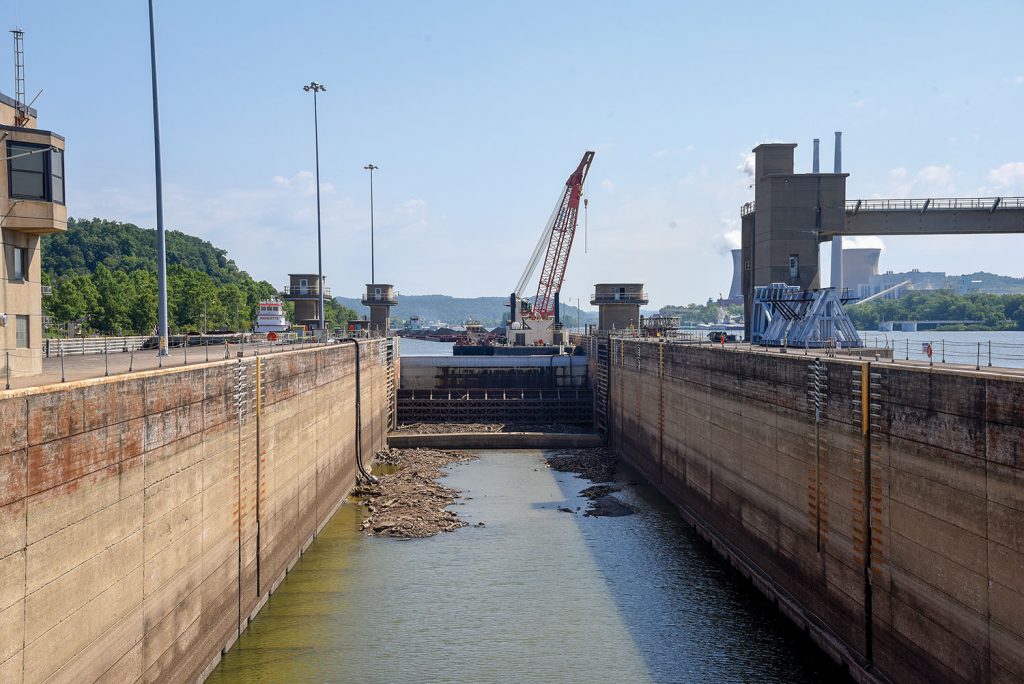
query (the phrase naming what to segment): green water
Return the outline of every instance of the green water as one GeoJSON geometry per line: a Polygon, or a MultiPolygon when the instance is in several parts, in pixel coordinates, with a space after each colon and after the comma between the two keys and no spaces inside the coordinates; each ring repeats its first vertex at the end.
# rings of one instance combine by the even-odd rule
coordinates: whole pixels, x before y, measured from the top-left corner
{"type": "Polygon", "coordinates": [[[576,494],[589,483],[545,468],[537,451],[484,451],[480,460],[454,466],[445,483],[464,490],[468,498],[456,510],[470,522],[487,524],[423,540],[403,541],[365,537],[357,528],[363,512],[358,506],[343,506],[208,681],[213,683],[242,682],[675,682],[704,681],[812,682],[845,676],[685,526],[665,500],[645,484],[625,484],[636,474],[624,473],[624,490],[616,495],[637,510],[635,515],[619,518],[589,518],[557,511],[558,506],[586,507],[576,494]]]}

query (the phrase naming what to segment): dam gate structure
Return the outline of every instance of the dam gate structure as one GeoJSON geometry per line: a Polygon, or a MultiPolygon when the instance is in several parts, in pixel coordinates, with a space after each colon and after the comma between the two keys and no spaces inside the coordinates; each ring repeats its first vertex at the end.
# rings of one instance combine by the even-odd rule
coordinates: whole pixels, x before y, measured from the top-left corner
{"type": "Polygon", "coordinates": [[[894,365],[889,362],[762,352],[736,346],[722,348],[613,337],[582,341],[599,352],[588,357],[593,377],[605,377],[606,389],[598,389],[598,424],[605,428],[608,443],[676,505],[685,519],[833,657],[846,663],[857,681],[942,682],[1021,681],[1024,677],[1024,458],[1024,378],[1012,374],[894,365]]]}
{"type": "Polygon", "coordinates": [[[558,423],[589,427],[594,422],[593,393],[586,359],[581,356],[544,354],[529,356],[487,356],[409,357],[403,360],[400,385],[397,395],[399,424],[424,423],[505,423],[534,425],[558,423]]]}

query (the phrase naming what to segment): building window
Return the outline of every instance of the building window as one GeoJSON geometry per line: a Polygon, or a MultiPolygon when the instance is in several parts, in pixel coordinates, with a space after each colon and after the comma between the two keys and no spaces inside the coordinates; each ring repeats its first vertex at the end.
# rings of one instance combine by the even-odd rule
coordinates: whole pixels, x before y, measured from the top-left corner
{"type": "Polygon", "coordinates": [[[29,316],[25,315],[15,315],[16,331],[16,348],[29,348],[29,316]]]}
{"type": "Polygon", "coordinates": [[[63,152],[46,145],[8,141],[7,153],[8,159],[9,190],[10,198],[25,199],[64,203],[64,175],[63,152]]]}
{"type": "Polygon", "coordinates": [[[24,280],[27,278],[28,264],[28,252],[27,248],[13,247],[13,267],[11,273],[11,280],[24,280]]]}

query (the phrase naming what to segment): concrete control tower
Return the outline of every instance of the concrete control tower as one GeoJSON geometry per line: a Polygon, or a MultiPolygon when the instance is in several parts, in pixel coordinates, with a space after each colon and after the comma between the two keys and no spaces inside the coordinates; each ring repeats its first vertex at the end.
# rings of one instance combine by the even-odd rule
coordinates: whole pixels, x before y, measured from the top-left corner
{"type": "Polygon", "coordinates": [[[591,304],[599,307],[599,331],[619,330],[638,327],[640,320],[640,307],[649,303],[642,283],[606,283],[595,285],[595,291],[591,299],[591,304]]]}
{"type": "Polygon", "coordinates": [[[390,331],[390,308],[398,304],[397,299],[397,293],[392,284],[366,284],[367,290],[361,304],[370,308],[370,318],[369,329],[379,334],[387,336],[390,331]]]}

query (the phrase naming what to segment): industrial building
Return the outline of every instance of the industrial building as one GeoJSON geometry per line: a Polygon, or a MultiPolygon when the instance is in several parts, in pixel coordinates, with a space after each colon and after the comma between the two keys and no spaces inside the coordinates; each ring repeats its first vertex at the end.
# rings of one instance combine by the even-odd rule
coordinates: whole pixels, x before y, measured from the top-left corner
{"type": "Polygon", "coordinates": [[[40,236],[67,230],[64,178],[64,138],[57,133],[37,128],[37,111],[25,105],[23,96],[15,99],[0,94],[0,128],[5,142],[2,149],[7,163],[0,166],[0,196],[2,248],[0,268],[0,372],[13,376],[37,374],[42,371],[42,344],[43,334],[40,236]]]}

